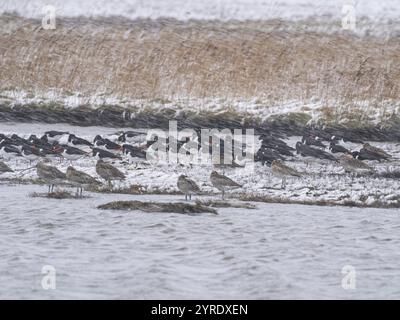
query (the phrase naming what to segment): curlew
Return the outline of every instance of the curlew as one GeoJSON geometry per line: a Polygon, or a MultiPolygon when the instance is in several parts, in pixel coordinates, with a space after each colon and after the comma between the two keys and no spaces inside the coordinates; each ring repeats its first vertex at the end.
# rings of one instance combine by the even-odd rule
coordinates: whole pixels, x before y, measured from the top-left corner
{"type": "Polygon", "coordinates": [[[80,197],[82,197],[83,191],[83,187],[85,187],[91,185],[97,185],[101,183],[95,179],[95,178],[84,172],[76,170],[76,169],[71,166],[70,165],[67,169],[66,173],[66,177],[69,182],[74,186],[78,188],[77,189],[76,195],[80,197]]]}
{"type": "Polygon", "coordinates": [[[62,172],[55,167],[47,165],[42,162],[40,162],[36,165],[37,173],[38,177],[48,183],[49,187],[48,193],[52,192],[54,188],[54,185],[56,185],[64,183],[66,179],[66,174],[62,172]]]}
{"type": "Polygon", "coordinates": [[[200,189],[196,183],[185,175],[180,175],[177,182],[178,189],[185,195],[185,200],[191,200],[191,195],[194,194],[198,194],[200,191],[200,189]]]}
{"type": "Polygon", "coordinates": [[[210,176],[210,179],[213,186],[222,192],[222,199],[224,199],[225,193],[226,190],[230,190],[242,187],[242,186],[228,177],[219,173],[213,170],[210,176]]]}
{"type": "Polygon", "coordinates": [[[286,187],[286,179],[288,176],[291,177],[300,177],[303,175],[302,174],[293,168],[290,167],[284,164],[280,161],[278,160],[274,160],[271,165],[271,170],[273,174],[277,176],[282,178],[282,182],[281,187],[284,188],[286,187]]]}
{"type": "Polygon", "coordinates": [[[112,165],[107,163],[100,159],[100,160],[97,161],[96,166],[96,171],[99,176],[108,182],[108,184],[111,188],[111,182],[114,180],[118,180],[120,181],[125,179],[126,178],[124,174],[118,169],[112,165]]]}

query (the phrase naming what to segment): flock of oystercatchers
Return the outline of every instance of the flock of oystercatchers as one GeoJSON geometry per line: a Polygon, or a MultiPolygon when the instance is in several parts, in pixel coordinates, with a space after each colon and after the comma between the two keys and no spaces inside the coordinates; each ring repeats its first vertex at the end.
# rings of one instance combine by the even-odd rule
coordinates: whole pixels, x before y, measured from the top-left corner
{"type": "MultiPolygon", "coordinates": [[[[84,172],[77,170],[72,166],[72,162],[84,157],[93,157],[97,159],[96,168],[96,173],[110,185],[115,180],[124,180],[126,175],[106,160],[135,160],[146,159],[146,153],[150,147],[157,139],[146,141],[146,133],[137,131],[128,131],[119,133],[112,140],[98,135],[91,141],[63,131],[47,131],[39,138],[35,135],[31,135],[26,139],[15,134],[9,135],[0,134],[0,156],[6,161],[23,158],[27,159],[31,163],[38,160],[36,167],[38,177],[47,182],[49,186],[49,193],[53,190],[54,186],[67,182],[77,188],[77,195],[82,196],[82,191],[85,186],[101,183],[96,179],[84,172]],[[65,159],[71,162],[66,173],[49,164],[53,158],[65,159]]],[[[281,137],[277,137],[271,134],[263,134],[259,136],[261,144],[254,157],[255,161],[271,167],[272,173],[282,178],[282,187],[286,187],[286,177],[301,177],[304,173],[300,172],[284,163],[289,158],[295,157],[295,153],[309,161],[317,160],[330,161],[340,164],[346,172],[355,174],[372,172],[375,170],[364,160],[387,161],[392,159],[391,155],[379,148],[363,142],[356,137],[344,137],[328,134],[322,130],[313,129],[306,132],[300,141],[296,143],[295,148],[290,147],[281,137]],[[345,146],[347,142],[363,145],[358,151],[353,151],[345,146]]],[[[241,187],[242,186],[223,174],[212,171],[210,178],[212,185],[222,192],[223,199],[225,191],[241,187]]],[[[200,194],[200,189],[196,183],[185,175],[180,175],[177,184],[179,190],[185,194],[185,199],[191,199],[191,194],[200,194]]],[[[5,163],[0,161],[0,173],[14,171],[5,163]]],[[[222,138],[218,144],[223,155],[224,140],[222,138]]],[[[178,141],[178,148],[183,147],[185,142],[178,141]]]]}
{"type": "MultiPolygon", "coordinates": [[[[76,136],[67,132],[55,131],[47,131],[43,136],[39,138],[35,135],[31,135],[26,139],[14,134],[7,136],[0,133],[0,154],[2,158],[7,160],[17,157],[23,157],[30,161],[34,161],[43,158],[55,158],[53,157],[63,158],[72,161],[77,160],[85,156],[92,156],[98,159],[122,159],[121,155],[134,158],[145,158],[146,154],[144,150],[145,146],[134,146],[128,143],[117,143],[97,135],[92,143],[87,140],[76,136]]],[[[140,132],[124,133],[118,138],[120,142],[126,142],[126,136],[143,136],[144,134],[140,132]]]]}

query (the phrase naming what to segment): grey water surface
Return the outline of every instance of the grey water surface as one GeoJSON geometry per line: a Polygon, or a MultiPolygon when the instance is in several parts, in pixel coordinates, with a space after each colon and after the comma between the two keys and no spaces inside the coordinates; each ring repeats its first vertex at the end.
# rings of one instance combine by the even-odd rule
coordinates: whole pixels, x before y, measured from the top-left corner
{"type": "Polygon", "coordinates": [[[206,214],[192,215],[97,210],[96,206],[113,200],[130,199],[166,201],[182,201],[182,196],[146,196],[90,194],[90,198],[81,200],[74,199],[64,200],[33,198],[29,196],[32,192],[44,192],[47,187],[35,185],[12,185],[0,184],[0,299],[22,298],[27,299],[55,298],[60,299],[148,299],[261,299],[314,298],[321,299],[400,298],[400,218],[398,210],[307,206],[258,203],[256,210],[224,208],[218,209],[219,215],[206,214]],[[56,289],[42,289],[42,268],[47,264],[56,269],[56,289]],[[355,289],[343,289],[342,284],[342,267],[351,265],[355,271],[355,289]]]}

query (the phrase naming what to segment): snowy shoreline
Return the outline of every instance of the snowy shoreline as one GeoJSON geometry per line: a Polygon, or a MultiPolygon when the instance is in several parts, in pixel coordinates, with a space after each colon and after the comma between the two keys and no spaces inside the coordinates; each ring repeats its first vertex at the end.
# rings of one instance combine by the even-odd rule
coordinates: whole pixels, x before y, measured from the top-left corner
{"type": "MultiPolygon", "coordinates": [[[[302,173],[304,177],[289,179],[285,188],[281,188],[281,178],[274,175],[269,167],[256,162],[253,171],[246,168],[216,168],[211,164],[188,166],[183,166],[179,164],[150,164],[144,159],[131,163],[125,159],[112,162],[128,177],[125,181],[114,185],[113,189],[102,188],[87,190],[91,192],[130,194],[134,195],[161,194],[175,195],[180,193],[176,184],[179,174],[185,174],[196,182],[202,191],[202,195],[194,199],[219,198],[220,194],[212,186],[209,179],[210,172],[216,169],[243,185],[243,188],[228,195],[228,198],[242,200],[248,202],[285,203],[314,205],[371,207],[380,208],[400,208],[400,180],[397,175],[400,167],[400,146],[393,142],[373,142],[373,145],[382,148],[393,156],[393,160],[385,162],[365,161],[376,170],[372,175],[352,177],[344,172],[342,167],[338,163],[316,160],[311,162],[297,155],[287,159],[286,164],[302,173]]],[[[24,159],[16,161],[11,159],[8,163],[16,172],[2,174],[0,180],[2,184],[44,184],[37,177],[35,168],[28,169],[31,165],[24,159]]],[[[14,132],[26,137],[31,133],[39,134],[53,125],[16,124],[7,126],[0,122],[0,132],[8,134],[14,132]]],[[[83,158],[72,162],[75,168],[98,178],[95,170],[96,158],[83,158]]],[[[65,125],[61,125],[60,129],[72,132],[89,140],[94,140],[93,128],[77,127],[65,125]]],[[[117,129],[107,128],[97,128],[96,132],[115,141],[117,129]]],[[[65,172],[70,163],[66,160],[53,160],[52,165],[65,172]]],[[[283,140],[290,146],[294,146],[297,141],[302,139],[298,136],[291,136],[283,140]]],[[[356,144],[349,143],[348,148],[352,150],[359,148],[356,144]]]]}

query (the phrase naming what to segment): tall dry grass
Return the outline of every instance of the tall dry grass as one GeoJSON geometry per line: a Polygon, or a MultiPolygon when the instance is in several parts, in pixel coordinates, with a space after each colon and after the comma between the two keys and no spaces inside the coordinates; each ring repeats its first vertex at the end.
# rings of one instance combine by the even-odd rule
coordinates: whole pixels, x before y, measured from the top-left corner
{"type": "Polygon", "coordinates": [[[348,32],[307,31],[304,27],[308,23],[303,21],[299,29],[295,23],[274,21],[256,22],[231,22],[191,21],[185,23],[167,19],[130,21],[116,18],[92,20],[83,18],[57,19],[57,30],[42,30],[40,21],[27,19],[13,15],[1,15],[0,20],[0,91],[8,89],[23,90],[34,93],[49,90],[60,90],[65,93],[79,92],[83,95],[104,94],[130,99],[221,98],[261,98],[275,102],[291,100],[307,100],[313,97],[324,100],[334,99],[345,102],[366,100],[377,102],[389,99],[400,100],[400,44],[398,36],[381,38],[369,36],[359,37],[348,32]]]}

